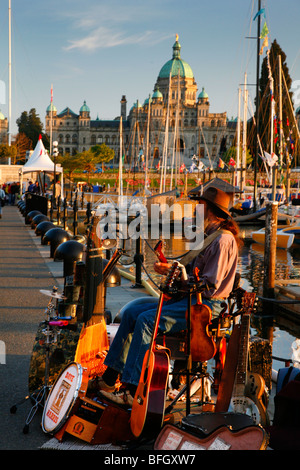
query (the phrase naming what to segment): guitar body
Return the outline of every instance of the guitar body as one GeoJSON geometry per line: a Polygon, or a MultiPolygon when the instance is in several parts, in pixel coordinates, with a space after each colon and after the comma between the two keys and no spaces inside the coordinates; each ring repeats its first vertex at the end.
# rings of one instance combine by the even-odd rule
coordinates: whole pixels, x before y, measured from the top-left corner
{"type": "Polygon", "coordinates": [[[154,349],[147,351],[144,358],[140,381],[136,391],[132,407],[130,423],[131,431],[135,437],[139,437],[144,429],[154,432],[160,429],[162,425],[164,417],[165,402],[167,382],[169,373],[169,351],[165,348],[156,345],[154,349]]]}
{"type": "Polygon", "coordinates": [[[257,373],[250,372],[246,375],[248,375],[246,384],[245,389],[245,395],[251,399],[254,402],[258,409],[260,414],[260,424],[263,426],[269,426],[269,419],[268,414],[266,410],[268,402],[268,395],[266,392],[266,388],[264,379],[257,373]]]}
{"type": "Polygon", "coordinates": [[[236,412],[245,413],[249,416],[251,416],[255,424],[260,424],[263,426],[269,426],[269,418],[266,409],[267,404],[268,403],[264,404],[263,400],[267,401],[265,394],[265,383],[263,378],[259,374],[250,372],[247,375],[247,379],[244,390],[245,396],[238,396],[232,397],[230,405],[230,411],[236,412]]]}
{"type": "Polygon", "coordinates": [[[234,391],[230,404],[229,409],[234,412],[244,413],[252,417],[255,424],[260,424],[264,426],[269,424],[268,415],[262,400],[265,392],[265,384],[264,380],[259,374],[248,371],[248,351],[249,341],[250,319],[250,312],[254,305],[256,295],[253,293],[249,293],[245,292],[243,300],[244,306],[244,312],[241,321],[241,332],[239,353],[234,391]]]}
{"type": "Polygon", "coordinates": [[[208,328],[211,322],[211,310],[207,305],[197,303],[191,307],[191,326],[190,349],[192,360],[196,362],[204,362],[210,359],[215,355],[216,351],[216,345],[213,338],[209,335],[208,328]]]}
{"type": "Polygon", "coordinates": [[[255,403],[249,398],[245,396],[232,396],[229,408],[229,412],[246,414],[252,418],[254,424],[259,424],[261,421],[260,411],[259,410],[255,403]]]}

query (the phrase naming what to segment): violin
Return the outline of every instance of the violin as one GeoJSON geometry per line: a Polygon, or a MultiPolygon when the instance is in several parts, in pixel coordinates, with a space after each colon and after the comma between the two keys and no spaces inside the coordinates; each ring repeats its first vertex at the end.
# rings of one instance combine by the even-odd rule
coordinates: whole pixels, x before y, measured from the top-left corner
{"type": "MultiPolygon", "coordinates": [[[[192,360],[196,362],[204,362],[214,357],[216,350],[216,344],[209,332],[209,325],[211,324],[212,312],[211,308],[202,303],[202,297],[201,293],[197,292],[197,303],[191,306],[191,330],[190,347],[192,360]]],[[[194,273],[196,280],[199,281],[198,268],[195,268],[194,273]]]]}

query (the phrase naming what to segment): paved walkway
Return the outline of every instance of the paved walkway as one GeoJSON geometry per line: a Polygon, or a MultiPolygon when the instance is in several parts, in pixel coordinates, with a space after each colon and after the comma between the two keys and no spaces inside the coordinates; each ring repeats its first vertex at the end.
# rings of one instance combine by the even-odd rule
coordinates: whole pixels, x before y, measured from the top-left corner
{"type": "MultiPolygon", "coordinates": [[[[0,441],[0,450],[29,450],[38,449],[50,439],[42,431],[40,425],[41,421],[39,412],[35,417],[30,425],[29,434],[24,434],[23,429],[28,413],[33,405],[30,400],[19,406],[15,415],[10,413],[10,407],[24,398],[28,392],[28,375],[33,344],[39,323],[45,319],[44,314],[49,298],[41,293],[41,289],[51,290],[54,285],[62,291],[64,279],[63,274],[63,262],[54,262],[50,257],[50,247],[41,245],[40,239],[25,221],[17,206],[5,206],[0,224],[0,345],[0,419],[1,426],[0,441]]],[[[122,278],[122,282],[120,287],[107,288],[106,307],[111,310],[113,317],[125,303],[139,296],[148,295],[144,289],[131,289],[132,281],[122,278]]]]}

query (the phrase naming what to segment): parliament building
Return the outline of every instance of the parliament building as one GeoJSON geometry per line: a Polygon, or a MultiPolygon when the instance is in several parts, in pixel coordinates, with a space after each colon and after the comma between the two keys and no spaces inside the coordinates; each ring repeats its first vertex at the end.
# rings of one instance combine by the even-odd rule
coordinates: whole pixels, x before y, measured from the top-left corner
{"type": "Polygon", "coordinates": [[[104,143],[114,150],[115,154],[114,164],[117,165],[120,152],[120,124],[122,116],[122,140],[123,144],[122,153],[125,157],[125,163],[132,165],[140,164],[139,160],[148,154],[149,166],[153,167],[161,163],[165,151],[169,164],[173,153],[179,156],[180,164],[184,163],[188,168],[191,164],[194,154],[208,165],[217,163],[220,155],[234,143],[237,122],[228,120],[226,112],[210,113],[210,100],[203,86],[199,92],[191,66],[181,58],[181,47],[177,35],[172,50],[172,58],[163,65],[157,77],[153,93],[142,102],[134,102],[128,113],[126,95],[121,96],[120,107],[120,115],[111,120],[91,119],[90,109],[85,100],[78,114],[68,107],[59,113],[53,103],[46,109],[46,133],[50,136],[50,127],[52,122],[52,141],[57,140],[60,154],[68,153],[71,155],[88,150],[91,146],[104,143]]]}

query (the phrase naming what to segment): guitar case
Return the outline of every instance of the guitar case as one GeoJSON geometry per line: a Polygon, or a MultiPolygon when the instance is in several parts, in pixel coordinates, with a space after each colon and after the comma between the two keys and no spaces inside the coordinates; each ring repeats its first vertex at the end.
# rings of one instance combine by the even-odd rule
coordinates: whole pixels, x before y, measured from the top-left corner
{"type": "Polygon", "coordinates": [[[268,435],[262,427],[254,425],[246,427],[237,431],[233,431],[226,426],[222,426],[213,432],[208,436],[201,438],[195,436],[171,424],[167,424],[162,429],[154,445],[154,450],[189,450],[187,451],[199,450],[266,450],[268,443],[268,435]]]}
{"type": "Polygon", "coordinates": [[[233,431],[238,431],[247,427],[255,425],[251,417],[243,413],[239,413],[227,412],[221,413],[203,412],[198,414],[190,414],[182,419],[182,423],[181,428],[185,431],[191,433],[196,436],[200,438],[204,438],[208,436],[218,429],[225,426],[229,428],[233,431]]]}

